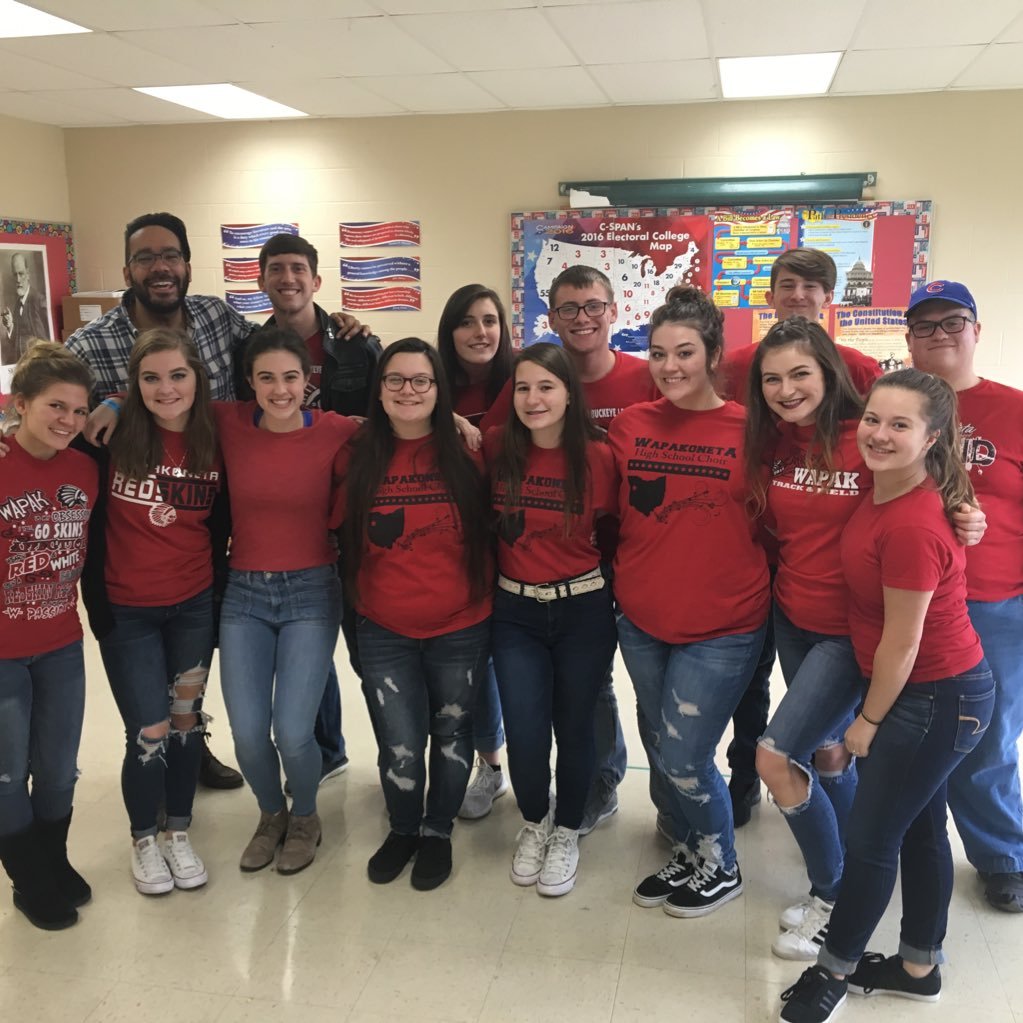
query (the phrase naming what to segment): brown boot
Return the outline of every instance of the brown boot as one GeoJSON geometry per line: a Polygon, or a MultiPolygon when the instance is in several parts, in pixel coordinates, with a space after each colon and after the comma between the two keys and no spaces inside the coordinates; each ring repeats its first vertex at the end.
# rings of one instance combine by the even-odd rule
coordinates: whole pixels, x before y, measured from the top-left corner
{"type": "Polygon", "coordinates": [[[243,853],[239,864],[242,871],[251,872],[260,870],[271,864],[277,849],[284,842],[288,824],[288,811],[282,810],[274,814],[261,812],[259,823],[252,838],[243,853]]]}
{"type": "Polygon", "coordinates": [[[277,869],[278,873],[286,875],[294,874],[304,869],[313,862],[317,847],[321,841],[321,822],[316,813],[306,816],[290,815],[287,827],[287,834],[283,848],[278,858],[277,869]]]}

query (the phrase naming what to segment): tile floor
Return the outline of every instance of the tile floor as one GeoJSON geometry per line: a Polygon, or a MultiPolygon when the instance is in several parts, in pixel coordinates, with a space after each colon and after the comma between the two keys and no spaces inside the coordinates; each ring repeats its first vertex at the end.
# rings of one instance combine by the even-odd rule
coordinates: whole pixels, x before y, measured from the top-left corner
{"type": "MultiPolygon", "coordinates": [[[[361,697],[339,648],[351,769],[320,789],[324,841],[313,867],[289,879],[270,871],[243,876],[236,861],[258,817],[250,792],[199,793],[192,836],[212,876],[206,888],[149,899],[136,893],[129,877],[129,835],[119,792],[120,726],[94,644],[87,640],[89,696],[72,841],[73,858],[96,892],[76,928],[54,934],[36,930],[12,909],[5,887],[0,897],[0,1020],[15,1023],[117,1023],[123,1021],[210,1023],[379,1023],[406,1019],[498,1023],[687,1020],[720,1023],[757,1023],[778,1018],[779,994],[803,968],[770,955],[779,910],[802,895],[806,883],[794,845],[777,811],[763,802],[737,840],[746,893],[708,918],[685,921],[633,906],[629,896],[636,881],[664,864],[667,853],[655,832],[624,667],[616,669],[632,766],[620,790],[621,811],[582,842],[579,883],[569,896],[547,901],[507,880],[510,851],[520,822],[512,794],[500,800],[489,818],[455,827],[453,878],[435,892],[416,893],[405,875],[390,886],[373,886],[366,879],[365,863],[387,831],[374,763],[374,743],[361,697]]],[[[990,910],[955,837],[957,869],[943,995],[938,1005],[851,997],[842,1020],[962,1021],[981,1016],[986,1023],[1023,1023],[1023,918],[990,910]]],[[[215,715],[213,747],[223,760],[234,761],[215,671],[207,708],[215,715]]],[[[899,916],[897,896],[871,947],[894,952],[899,916]]]]}

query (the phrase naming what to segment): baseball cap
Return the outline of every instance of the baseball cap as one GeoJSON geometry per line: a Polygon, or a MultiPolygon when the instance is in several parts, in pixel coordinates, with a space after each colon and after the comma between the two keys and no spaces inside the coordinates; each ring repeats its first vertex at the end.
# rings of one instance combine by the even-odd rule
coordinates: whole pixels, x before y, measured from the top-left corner
{"type": "Polygon", "coordinates": [[[936,299],[950,302],[970,310],[975,318],[978,314],[975,301],[971,293],[962,283],[944,280],[937,280],[924,285],[913,292],[907,307],[907,318],[914,309],[925,302],[936,299]]]}

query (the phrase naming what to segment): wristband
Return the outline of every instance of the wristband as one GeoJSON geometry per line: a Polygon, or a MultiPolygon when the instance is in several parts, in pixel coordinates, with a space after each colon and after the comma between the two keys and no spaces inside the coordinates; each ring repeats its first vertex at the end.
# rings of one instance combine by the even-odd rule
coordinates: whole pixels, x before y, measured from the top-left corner
{"type": "Polygon", "coordinates": [[[879,727],[882,722],[881,720],[875,721],[870,718],[861,710],[860,715],[867,723],[875,727],[879,727]]]}
{"type": "Polygon", "coordinates": [[[114,411],[115,415],[120,416],[121,408],[120,404],[111,398],[104,398],[99,404],[102,406],[106,406],[114,411]]]}

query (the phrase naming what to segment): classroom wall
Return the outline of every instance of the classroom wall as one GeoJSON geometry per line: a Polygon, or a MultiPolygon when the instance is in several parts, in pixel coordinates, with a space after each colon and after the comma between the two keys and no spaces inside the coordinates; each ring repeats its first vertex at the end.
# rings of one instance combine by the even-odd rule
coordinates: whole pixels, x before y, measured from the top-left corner
{"type": "Polygon", "coordinates": [[[0,115],[0,218],[65,222],[70,219],[70,206],[63,130],[54,126],[38,124],[0,115]]]}
{"type": "Polygon", "coordinates": [[[477,279],[510,296],[509,212],[562,207],[559,179],[686,177],[877,170],[879,181],[872,198],[933,199],[932,276],[966,280],[977,296],[984,328],[978,362],[981,373],[1023,387],[1023,343],[1015,324],[1023,296],[1017,254],[1023,230],[1019,167],[1023,161],[1023,91],[1006,91],[506,113],[477,115],[214,124],[104,129],[66,129],[64,139],[80,289],[120,287],[124,223],[141,212],[165,208],[183,217],[190,231],[195,293],[223,294],[219,224],[294,219],[320,251],[324,307],[339,308],[338,220],[412,219],[422,221],[423,312],[374,314],[370,323],[387,340],[414,333],[433,338],[441,306],[454,287],[477,279]]]}

